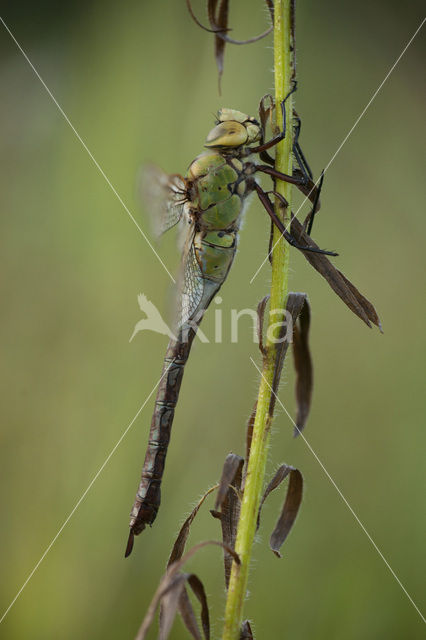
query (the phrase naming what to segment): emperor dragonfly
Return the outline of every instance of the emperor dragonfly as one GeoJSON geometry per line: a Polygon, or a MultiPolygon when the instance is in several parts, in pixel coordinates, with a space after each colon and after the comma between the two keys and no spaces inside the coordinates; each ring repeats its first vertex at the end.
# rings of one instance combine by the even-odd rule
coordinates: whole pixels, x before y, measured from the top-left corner
{"type": "MultiPolygon", "coordinates": [[[[164,361],[163,374],[158,387],[148,444],[139,487],[131,514],[129,538],[125,556],[131,553],[134,537],[154,522],[160,505],[161,495],[160,490],[173,419],[185,366],[197,328],[206,310],[226,279],[237,250],[238,234],[248,196],[256,191],[272,220],[290,244],[304,251],[332,255],[338,255],[315,247],[300,246],[276,215],[268,194],[258,184],[255,174],[261,172],[296,185],[312,197],[313,206],[310,216],[310,228],[317,208],[319,192],[312,181],[312,175],[298,143],[300,121],[297,122],[293,149],[299,168],[293,176],[280,173],[270,166],[275,164],[266,151],[285,138],[285,117],[283,131],[265,143],[265,115],[267,111],[262,100],[259,121],[239,111],[225,108],[219,110],[216,125],[209,133],[204,146],[206,150],[191,163],[185,177],[176,174],[168,176],[153,167],[145,173],[146,188],[155,204],[161,231],[166,231],[180,222],[187,226],[186,238],[183,252],[180,294],[180,309],[177,336],[170,340],[164,361]],[[267,164],[258,164],[256,154],[267,164]]],[[[285,101],[280,105],[285,116],[285,101]]]]}

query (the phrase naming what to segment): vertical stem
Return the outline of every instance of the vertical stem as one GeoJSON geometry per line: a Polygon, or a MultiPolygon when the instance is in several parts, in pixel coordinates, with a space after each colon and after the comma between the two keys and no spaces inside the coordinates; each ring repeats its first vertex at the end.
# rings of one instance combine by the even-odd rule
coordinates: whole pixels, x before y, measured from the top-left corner
{"type": "MultiPolygon", "coordinates": [[[[272,278],[270,298],[271,317],[269,318],[266,344],[267,354],[263,364],[262,376],[259,387],[257,409],[248,464],[235,548],[241,559],[241,565],[233,563],[226,604],[223,640],[238,640],[241,626],[244,602],[246,595],[249,567],[256,528],[257,516],[264,480],[271,419],[269,409],[274,372],[276,348],[271,324],[282,321],[288,287],[289,257],[289,248],[279,231],[275,227],[272,260],[272,278]]],[[[292,29],[294,14],[294,0],[274,0],[274,63],[276,111],[277,125],[281,129],[283,125],[280,103],[290,92],[294,78],[293,36],[292,29]]],[[[277,170],[292,175],[293,113],[293,94],[286,99],[286,114],[287,134],[284,140],[277,145],[275,166],[277,170]]],[[[277,180],[276,189],[290,203],[287,211],[291,211],[291,185],[277,180]]],[[[276,203],[276,212],[280,219],[284,218],[283,211],[276,203]]]]}

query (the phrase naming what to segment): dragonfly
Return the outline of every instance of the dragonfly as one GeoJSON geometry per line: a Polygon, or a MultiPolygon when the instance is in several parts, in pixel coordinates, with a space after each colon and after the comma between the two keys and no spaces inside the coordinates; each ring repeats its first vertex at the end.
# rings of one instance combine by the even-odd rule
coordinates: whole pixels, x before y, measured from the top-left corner
{"type": "Polygon", "coordinates": [[[161,499],[161,485],[174,416],[185,367],[196,332],[204,314],[226,279],[236,255],[240,225],[250,194],[256,193],[268,214],[289,244],[298,249],[329,255],[338,255],[334,252],[300,245],[276,214],[270,195],[276,191],[264,191],[257,180],[260,173],[298,186],[304,193],[308,193],[313,204],[308,227],[310,233],[318,202],[320,189],[315,186],[310,169],[299,145],[300,121],[297,117],[294,132],[293,155],[299,167],[290,176],[274,169],[274,161],[267,151],[286,137],[285,105],[288,95],[281,105],[284,128],[265,142],[266,121],[274,106],[266,107],[265,96],[259,110],[259,120],[234,109],[224,108],[219,110],[214,128],[208,133],[203,151],[190,165],[185,176],[177,174],[168,175],[153,167],[146,170],[144,178],[145,190],[161,233],[179,224],[183,227],[185,239],[183,248],[178,300],[179,304],[176,335],[170,339],[164,361],[162,376],[158,387],[141,478],[131,514],[129,536],[125,556],[131,554],[135,536],[141,533],[147,525],[152,525],[157,515],[161,499]]]}

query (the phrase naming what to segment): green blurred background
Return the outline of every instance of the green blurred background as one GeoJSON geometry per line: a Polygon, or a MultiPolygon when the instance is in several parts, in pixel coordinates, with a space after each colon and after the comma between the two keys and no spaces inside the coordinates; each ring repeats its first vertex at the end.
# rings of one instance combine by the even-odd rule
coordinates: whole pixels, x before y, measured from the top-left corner
{"type": "MultiPolygon", "coordinates": [[[[4,28],[0,28],[0,70],[1,324],[1,610],[5,610],[157,381],[166,344],[166,337],[146,332],[127,342],[140,316],[136,295],[142,291],[168,316],[172,289],[167,275],[4,28]]],[[[306,437],[418,606],[422,606],[425,517],[422,510],[425,396],[424,389],[424,192],[421,137],[424,108],[421,32],[407,52],[327,173],[321,212],[314,236],[321,246],[338,249],[337,264],[376,305],[384,325],[384,336],[362,325],[296,251],[291,252],[291,289],[308,292],[313,309],[312,341],[315,369],[315,396],[306,437]]],[[[271,39],[246,47],[230,47],[226,56],[222,98],[218,96],[211,37],[191,23],[182,2],[5,3],[3,17],[110,180],[144,229],[150,226],[134,192],[139,165],[152,160],[171,172],[182,172],[201,148],[217,108],[224,105],[255,114],[259,98],[273,87],[271,39]]],[[[132,557],[123,560],[129,514],[142,464],[153,403],[151,398],[0,627],[0,638],[133,638],[158,582],[180,523],[200,494],[217,480],[227,452],[244,453],[244,426],[255,397],[258,377],[248,357],[259,359],[248,318],[241,321],[239,344],[231,344],[229,324],[225,324],[223,344],[195,345],[185,376],[163,486],[163,503],[154,527],[137,539],[132,557]]],[[[279,562],[266,546],[283,496],[273,496],[267,504],[254,556],[246,609],[258,639],[391,639],[424,637],[421,619],[302,440],[292,438],[292,425],[282,411],[275,420],[268,474],[283,460],[303,470],[306,494],[298,521],[279,562]]],[[[317,175],[327,163],[422,19],[421,3],[328,1],[299,3],[297,11],[298,74],[297,108],[303,119],[302,145],[317,175]]],[[[265,256],[270,225],[257,202],[248,212],[237,259],[222,293],[225,319],[233,308],[254,307],[267,292],[271,274],[267,265],[251,286],[249,280],[265,256]]],[[[220,636],[224,603],[221,553],[213,547],[198,555],[189,565],[206,581],[216,639],[220,636]]],[[[236,38],[260,32],[267,19],[261,1],[236,2],[232,14],[236,38]]],[[[191,542],[219,537],[218,525],[205,510],[194,524],[191,542]]],[[[158,247],[170,270],[177,269],[179,258],[172,232],[158,247]]],[[[289,360],[279,397],[294,415],[292,366],[289,360]]],[[[187,638],[180,620],[176,622],[172,638],[187,638]]],[[[212,337],[212,311],[202,327],[212,337]]]]}

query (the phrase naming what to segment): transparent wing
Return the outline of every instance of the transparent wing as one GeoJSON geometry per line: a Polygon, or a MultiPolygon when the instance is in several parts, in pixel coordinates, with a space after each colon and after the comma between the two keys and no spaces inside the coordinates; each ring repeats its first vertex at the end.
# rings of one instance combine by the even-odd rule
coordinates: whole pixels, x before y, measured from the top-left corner
{"type": "Polygon", "coordinates": [[[183,260],[179,298],[179,312],[178,317],[179,326],[183,325],[193,317],[202,299],[204,288],[204,280],[202,274],[196,255],[193,241],[194,239],[194,230],[192,229],[188,235],[183,256],[183,260]]]}
{"type": "Polygon", "coordinates": [[[186,184],[184,178],[175,174],[170,175],[153,165],[148,165],[141,168],[140,185],[140,190],[141,200],[149,211],[152,222],[154,234],[158,237],[166,231],[174,226],[181,220],[185,213],[185,204],[187,199],[186,192],[186,184]]]}

